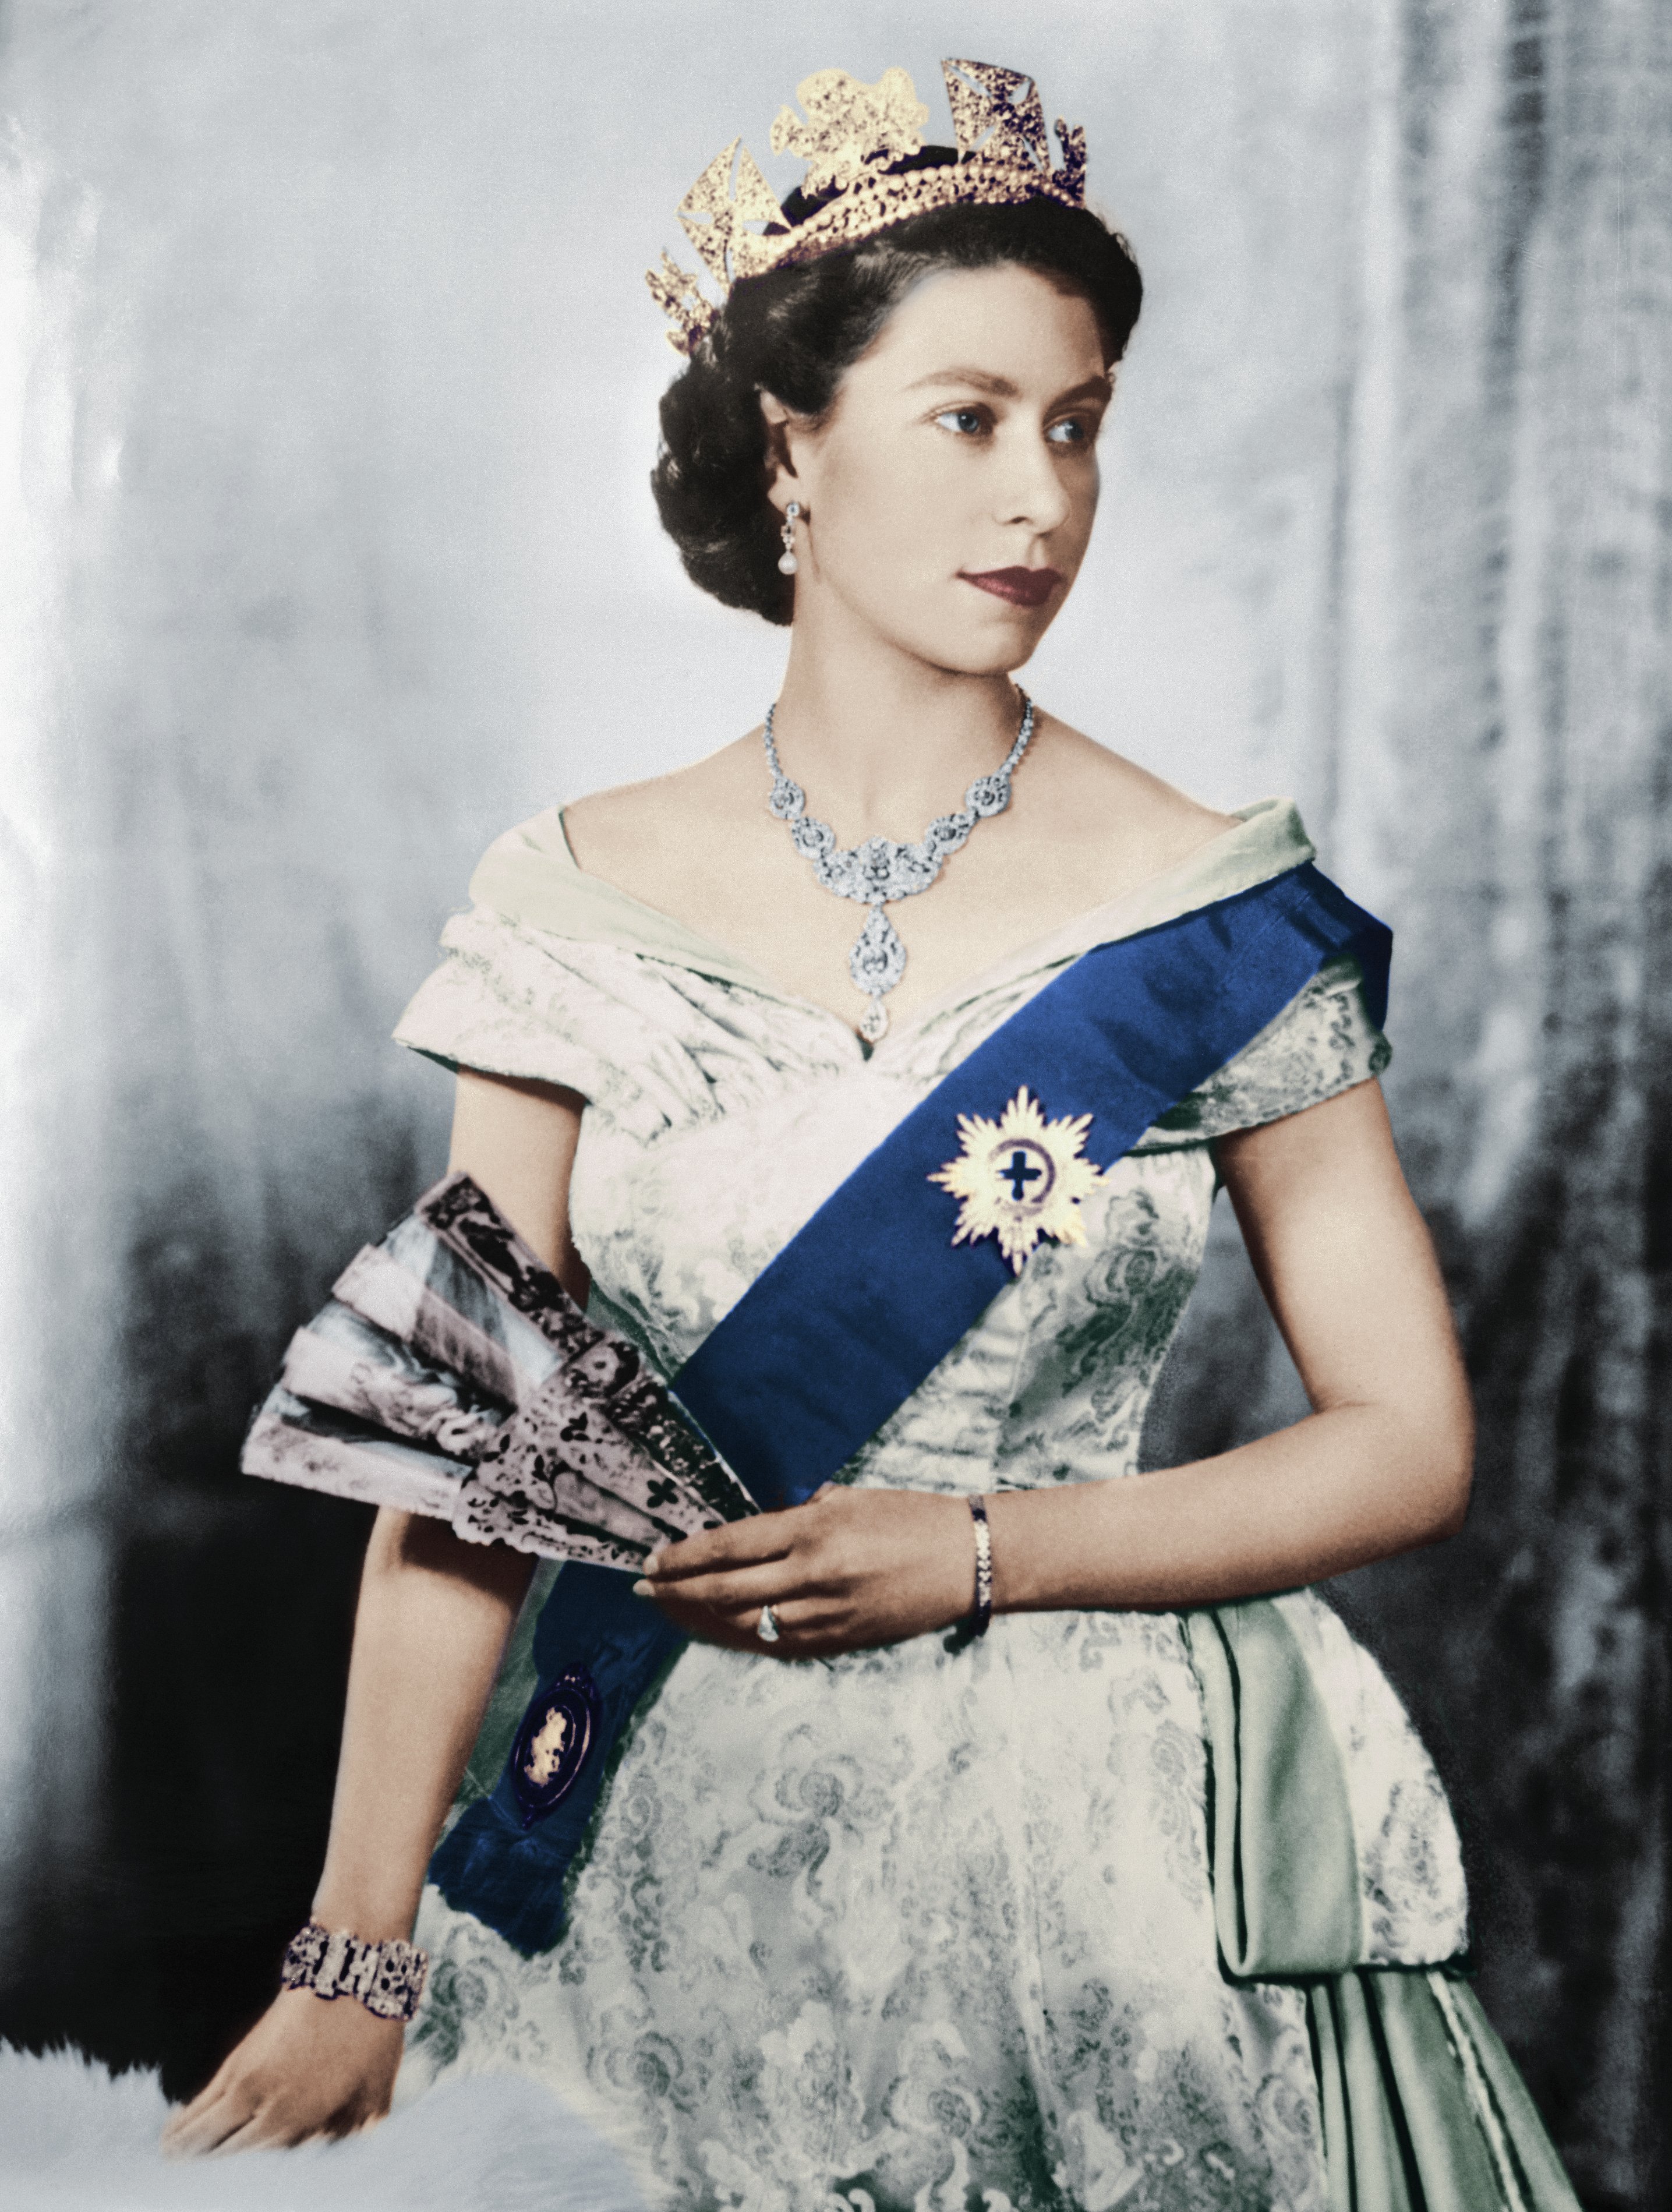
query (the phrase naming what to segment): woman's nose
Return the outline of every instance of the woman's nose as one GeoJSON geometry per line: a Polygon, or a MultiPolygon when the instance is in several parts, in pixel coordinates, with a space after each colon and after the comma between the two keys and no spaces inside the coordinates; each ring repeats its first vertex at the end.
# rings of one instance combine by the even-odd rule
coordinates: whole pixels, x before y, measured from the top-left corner
{"type": "Polygon", "coordinates": [[[1061,526],[1070,513],[1070,495],[1053,454],[1038,426],[1018,427],[1014,437],[1000,441],[1001,471],[997,489],[996,519],[1007,524],[1023,523],[1043,533],[1061,526]]]}

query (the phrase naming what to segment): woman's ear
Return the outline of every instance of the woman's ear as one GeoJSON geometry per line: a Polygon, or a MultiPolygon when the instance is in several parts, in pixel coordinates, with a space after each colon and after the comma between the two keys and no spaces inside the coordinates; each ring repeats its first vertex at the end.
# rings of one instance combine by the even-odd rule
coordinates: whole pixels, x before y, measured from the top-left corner
{"type": "Polygon", "coordinates": [[[757,393],[766,428],[766,459],[769,477],[769,499],[781,509],[793,498],[806,504],[806,491],[796,466],[796,447],[810,426],[807,421],[763,388],[757,393]]]}

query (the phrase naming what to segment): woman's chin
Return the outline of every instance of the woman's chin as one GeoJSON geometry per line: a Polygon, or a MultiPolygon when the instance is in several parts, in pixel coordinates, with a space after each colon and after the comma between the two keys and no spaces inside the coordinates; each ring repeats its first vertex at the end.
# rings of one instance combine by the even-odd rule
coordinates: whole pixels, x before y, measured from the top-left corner
{"type": "Polygon", "coordinates": [[[1043,637],[1054,611],[1006,608],[1000,611],[1008,619],[986,620],[963,626],[958,650],[942,664],[971,675],[1006,675],[1026,665],[1043,637]]]}
{"type": "Polygon", "coordinates": [[[934,666],[949,673],[979,678],[1008,677],[1025,665],[1039,642],[1036,636],[999,642],[988,641],[979,649],[970,646],[960,651],[948,651],[939,655],[923,655],[934,666]]]}
{"type": "Polygon", "coordinates": [[[990,609],[959,607],[954,618],[927,621],[904,631],[897,623],[889,626],[892,641],[935,668],[972,677],[1003,676],[1021,666],[1032,656],[1055,616],[1057,606],[1030,610],[994,599],[990,609]]]}

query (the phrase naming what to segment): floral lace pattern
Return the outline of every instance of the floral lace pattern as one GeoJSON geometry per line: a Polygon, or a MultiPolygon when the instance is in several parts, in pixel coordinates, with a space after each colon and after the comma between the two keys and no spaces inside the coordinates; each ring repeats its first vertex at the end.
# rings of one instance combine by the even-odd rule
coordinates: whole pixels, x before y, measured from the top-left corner
{"type": "MultiPolygon", "coordinates": [[[[1070,1613],[1000,1617],[982,1644],[949,1654],[938,1637],[800,1668],[694,1644],[635,1719],[571,1881],[571,1931],[550,1954],[530,1960],[429,1892],[418,1923],[432,1974],[400,2080],[404,2099],[450,2068],[531,2069],[623,2147],[653,2201],[748,2212],[1020,2212],[1071,2206],[1090,2212],[1322,2212],[1326,2199],[1315,2080],[1299,1992],[1228,1984],[1218,1968],[1207,1856],[1201,1699],[1175,1616],[1070,1613]]],[[[834,1016],[632,950],[555,936],[478,910],[448,927],[449,963],[418,996],[398,1034],[442,1059],[569,1084],[588,1097],[570,1211],[601,1312],[669,1372],[684,1360],[825,1196],[939,1079],[1055,970],[1017,975],[903,1029],[870,1060],[834,1016]]],[[[1328,967],[1272,1026],[1118,1164],[1084,1206],[1085,1245],[1045,1246],[843,1473],[848,1481],[971,1492],[1130,1474],[1147,1400],[1201,1263],[1216,1182],[1209,1139],[1294,1111],[1377,1073],[1388,1055],[1348,961],[1328,967]]],[[[1464,1908],[1454,1838],[1431,1765],[1381,1675],[1316,1598],[1284,1601],[1331,1692],[1360,1836],[1367,1929],[1391,1957],[1406,1939],[1460,1948],[1464,1908]]]]}

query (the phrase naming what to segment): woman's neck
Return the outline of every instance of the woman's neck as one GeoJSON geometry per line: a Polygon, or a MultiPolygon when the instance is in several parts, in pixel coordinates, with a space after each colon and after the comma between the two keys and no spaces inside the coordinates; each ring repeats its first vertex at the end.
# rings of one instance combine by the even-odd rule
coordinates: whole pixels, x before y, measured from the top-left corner
{"type": "Polygon", "coordinates": [[[1016,684],[1006,673],[971,674],[937,668],[872,635],[846,638],[837,651],[798,622],[774,723],[784,771],[805,788],[810,813],[830,823],[844,846],[876,834],[916,838],[928,820],[958,807],[970,782],[998,767],[1016,738],[1020,711],[1016,684]]]}

